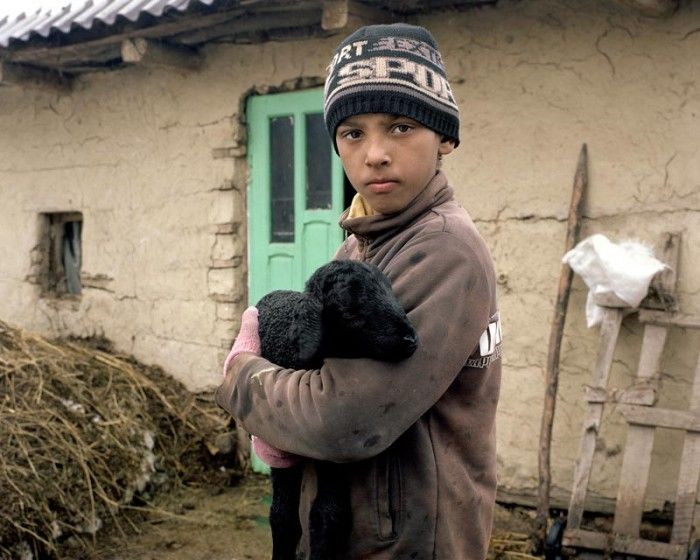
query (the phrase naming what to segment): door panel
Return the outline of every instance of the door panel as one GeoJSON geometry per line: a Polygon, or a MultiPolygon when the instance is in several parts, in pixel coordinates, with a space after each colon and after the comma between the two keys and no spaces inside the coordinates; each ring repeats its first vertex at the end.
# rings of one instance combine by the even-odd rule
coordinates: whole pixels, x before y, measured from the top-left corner
{"type": "Polygon", "coordinates": [[[290,255],[282,253],[270,255],[268,262],[268,269],[269,273],[266,279],[266,293],[275,290],[290,289],[288,279],[294,276],[294,258],[290,255]]]}
{"type": "Polygon", "coordinates": [[[337,248],[334,227],[329,225],[327,222],[317,221],[303,224],[302,243],[302,271],[304,278],[308,278],[318,267],[328,262],[335,252],[337,248]]]}

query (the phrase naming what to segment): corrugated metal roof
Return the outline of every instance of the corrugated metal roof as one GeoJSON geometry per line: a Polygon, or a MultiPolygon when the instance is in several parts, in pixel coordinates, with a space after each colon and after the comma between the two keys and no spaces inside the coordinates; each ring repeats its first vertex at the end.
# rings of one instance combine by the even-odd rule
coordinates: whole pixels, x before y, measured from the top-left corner
{"type": "Polygon", "coordinates": [[[68,33],[77,26],[89,31],[97,21],[112,26],[119,16],[135,22],[141,14],[146,13],[159,18],[167,8],[184,12],[193,4],[197,3],[209,6],[218,0],[80,0],[67,3],[64,7],[40,8],[32,13],[10,17],[2,14],[2,7],[0,7],[0,47],[7,47],[12,40],[27,41],[34,33],[46,38],[54,29],[63,33],[68,33]]]}

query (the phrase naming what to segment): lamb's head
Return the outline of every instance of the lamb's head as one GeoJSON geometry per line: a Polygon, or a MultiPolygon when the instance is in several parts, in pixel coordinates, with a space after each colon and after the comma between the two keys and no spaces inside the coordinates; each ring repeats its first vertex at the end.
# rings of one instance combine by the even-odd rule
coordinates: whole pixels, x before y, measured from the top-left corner
{"type": "Polygon", "coordinates": [[[387,361],[397,361],[410,357],[417,347],[417,336],[405,312],[395,296],[387,279],[375,266],[355,261],[333,261],[318,269],[307,282],[306,292],[320,300],[322,307],[323,354],[327,356],[346,357],[364,357],[387,361]]]}
{"type": "Polygon", "coordinates": [[[322,360],[319,354],[321,346],[321,304],[318,300],[306,293],[284,290],[278,290],[266,294],[256,305],[259,312],[259,334],[261,342],[261,355],[275,364],[292,369],[307,369],[321,366],[322,360]]]}

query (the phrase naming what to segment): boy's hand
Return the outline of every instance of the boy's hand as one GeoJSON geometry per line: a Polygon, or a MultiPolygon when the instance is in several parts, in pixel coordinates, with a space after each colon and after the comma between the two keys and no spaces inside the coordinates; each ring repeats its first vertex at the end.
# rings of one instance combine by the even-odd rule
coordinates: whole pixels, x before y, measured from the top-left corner
{"type": "MultiPolygon", "coordinates": [[[[240,353],[251,353],[260,355],[260,340],[259,336],[258,311],[257,307],[251,306],[245,310],[241,318],[241,326],[230,352],[225,361],[222,375],[226,376],[230,362],[240,353]]],[[[254,450],[261,460],[273,468],[286,468],[291,467],[298,463],[300,457],[276,448],[256,437],[252,436],[254,450]]]]}
{"type": "Polygon", "coordinates": [[[260,340],[258,330],[258,311],[256,307],[252,306],[245,310],[241,318],[241,327],[229,354],[225,361],[223,369],[223,376],[226,376],[230,363],[238,354],[245,353],[252,353],[260,356],[260,340]]]}
{"type": "Polygon", "coordinates": [[[252,445],[255,452],[264,463],[273,468],[288,468],[297,464],[301,458],[300,456],[283,451],[268,444],[264,441],[256,436],[252,436],[252,445]]]}

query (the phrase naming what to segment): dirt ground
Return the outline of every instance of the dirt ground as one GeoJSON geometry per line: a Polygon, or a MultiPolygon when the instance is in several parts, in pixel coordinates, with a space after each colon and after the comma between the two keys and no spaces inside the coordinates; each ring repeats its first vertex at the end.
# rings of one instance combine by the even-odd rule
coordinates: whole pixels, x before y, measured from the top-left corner
{"type": "MultiPolygon", "coordinates": [[[[155,501],[160,513],[150,514],[136,525],[137,533],[124,537],[116,535],[101,540],[93,559],[108,560],[268,560],[271,555],[271,540],[267,516],[270,500],[271,488],[267,477],[249,475],[232,487],[187,487],[155,501]]],[[[531,526],[532,518],[528,510],[498,507],[496,512],[495,529],[491,558],[532,558],[525,551],[524,539],[531,526]],[[496,552],[505,548],[513,552],[496,552]]]]}
{"type": "Polygon", "coordinates": [[[154,504],[160,511],[147,515],[145,519],[136,524],[136,534],[130,530],[128,536],[113,535],[99,544],[94,559],[107,560],[269,560],[271,553],[271,542],[269,526],[267,519],[271,490],[268,477],[249,475],[241,480],[238,485],[229,487],[185,487],[165,496],[158,497],[154,504]]]}
{"type": "MultiPolygon", "coordinates": [[[[161,493],[147,514],[139,514],[140,518],[128,532],[128,536],[120,535],[113,531],[108,535],[100,531],[96,551],[90,554],[72,554],[68,552],[61,556],[67,560],[269,560],[271,556],[271,537],[267,517],[271,500],[271,487],[269,477],[249,474],[231,485],[208,482],[204,485],[185,486],[169,494],[161,493]]],[[[531,539],[534,529],[535,510],[530,508],[497,504],[495,510],[493,535],[487,560],[538,560],[544,556],[533,554],[531,539]]],[[[656,512],[651,520],[642,521],[641,533],[643,538],[669,542],[672,517],[666,512],[656,512]]],[[[612,515],[597,514],[584,518],[584,527],[609,533],[612,529],[612,515]]],[[[602,560],[603,554],[570,550],[569,553],[583,560],[602,560]]]]}

